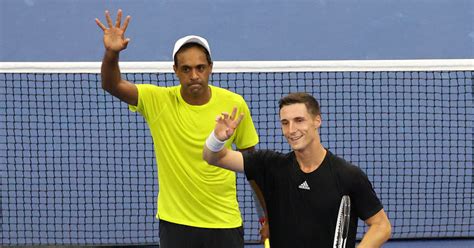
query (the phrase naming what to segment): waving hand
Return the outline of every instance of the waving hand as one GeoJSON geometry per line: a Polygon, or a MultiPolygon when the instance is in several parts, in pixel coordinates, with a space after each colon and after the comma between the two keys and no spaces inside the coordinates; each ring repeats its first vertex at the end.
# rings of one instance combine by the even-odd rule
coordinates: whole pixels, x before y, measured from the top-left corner
{"type": "Polygon", "coordinates": [[[108,50],[115,52],[120,52],[126,48],[130,40],[129,38],[125,38],[124,35],[129,23],[131,17],[127,15],[122,26],[121,22],[122,16],[122,11],[120,8],[117,13],[115,24],[113,24],[110,15],[109,11],[105,11],[105,15],[108,26],[108,28],[98,19],[96,17],[95,21],[100,28],[104,31],[104,35],[103,39],[105,48],[108,50]]]}
{"type": "Polygon", "coordinates": [[[238,108],[234,107],[230,117],[229,114],[225,112],[216,118],[216,125],[214,131],[216,138],[222,141],[224,141],[228,139],[234,134],[235,130],[238,126],[243,118],[243,114],[241,114],[236,118],[237,109],[238,108]]]}

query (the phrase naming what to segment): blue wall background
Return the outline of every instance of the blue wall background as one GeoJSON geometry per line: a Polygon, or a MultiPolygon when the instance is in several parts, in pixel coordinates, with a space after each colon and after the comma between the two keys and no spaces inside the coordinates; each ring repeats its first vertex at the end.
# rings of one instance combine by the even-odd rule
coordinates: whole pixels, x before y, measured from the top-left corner
{"type": "Polygon", "coordinates": [[[122,61],[171,61],[171,50],[176,39],[187,34],[199,34],[209,39],[215,60],[326,60],[357,59],[455,59],[474,58],[474,0],[468,0],[242,0],[238,1],[224,0],[118,0],[114,1],[80,0],[0,0],[0,61],[100,61],[103,53],[101,30],[94,24],[94,18],[104,19],[104,9],[110,9],[114,14],[119,7],[133,17],[126,36],[132,38],[129,47],[122,55],[122,61]]]}

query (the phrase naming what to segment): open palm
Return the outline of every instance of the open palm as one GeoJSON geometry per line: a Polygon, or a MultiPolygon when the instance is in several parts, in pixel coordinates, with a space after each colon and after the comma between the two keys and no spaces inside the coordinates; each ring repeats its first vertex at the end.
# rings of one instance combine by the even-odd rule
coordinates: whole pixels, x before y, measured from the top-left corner
{"type": "Polygon", "coordinates": [[[110,15],[109,11],[105,12],[106,19],[108,26],[108,28],[96,18],[95,20],[98,26],[104,31],[104,35],[103,39],[105,48],[110,51],[119,52],[127,47],[128,43],[130,39],[124,37],[125,32],[128,26],[130,20],[130,16],[127,16],[124,21],[123,25],[121,25],[122,14],[122,10],[118,9],[117,16],[115,24],[113,24],[110,15]]]}

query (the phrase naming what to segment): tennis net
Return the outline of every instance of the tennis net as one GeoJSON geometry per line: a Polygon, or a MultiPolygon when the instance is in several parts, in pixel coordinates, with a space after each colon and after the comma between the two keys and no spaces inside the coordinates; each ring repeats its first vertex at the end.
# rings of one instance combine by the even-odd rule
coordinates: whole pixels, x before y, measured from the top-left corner
{"type": "MultiPolygon", "coordinates": [[[[249,104],[260,139],[259,149],[273,149],[285,152],[290,150],[280,131],[277,101],[287,93],[301,91],[311,93],[320,101],[323,117],[321,132],[322,143],[332,151],[359,166],[367,173],[392,223],[394,239],[437,238],[459,238],[474,237],[473,178],[473,133],[474,125],[473,86],[474,60],[402,60],[398,61],[335,61],[215,62],[211,83],[241,94],[249,104]]],[[[158,223],[155,219],[157,186],[157,174],[152,141],[142,117],[129,111],[126,105],[103,91],[100,86],[100,63],[0,63],[0,162],[2,222],[1,245],[57,245],[158,244],[158,223]]],[[[179,83],[172,71],[172,64],[167,62],[121,63],[122,75],[129,81],[171,86],[179,83]]],[[[238,197],[243,216],[246,242],[259,241],[259,223],[254,209],[252,195],[242,175],[238,175],[238,197]]],[[[361,223],[357,234],[360,238],[365,229],[361,223]]]]}

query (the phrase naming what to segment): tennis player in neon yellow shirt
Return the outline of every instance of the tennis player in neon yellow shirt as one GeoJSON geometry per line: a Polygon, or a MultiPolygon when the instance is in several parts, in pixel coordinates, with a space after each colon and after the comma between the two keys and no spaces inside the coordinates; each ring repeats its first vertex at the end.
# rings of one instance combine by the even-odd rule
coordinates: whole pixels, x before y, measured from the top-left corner
{"type": "Polygon", "coordinates": [[[252,149],[258,142],[258,137],[247,105],[241,95],[207,84],[212,70],[212,62],[208,43],[204,38],[197,36],[186,36],[176,42],[173,52],[175,73],[181,84],[173,87],[162,87],[148,84],[136,85],[121,78],[118,62],[120,51],[125,49],[130,40],[123,37],[131,17],[126,17],[122,26],[122,13],[120,9],[114,24],[110,18],[110,14],[106,12],[107,27],[96,18],[96,23],[104,32],[104,45],[106,50],[101,67],[102,87],[112,95],[129,104],[131,110],[140,113],[147,122],[153,139],[158,168],[159,193],[157,217],[160,221],[160,247],[165,248],[194,247],[244,247],[242,220],[236,196],[236,176],[234,172],[208,165],[202,158],[202,148],[209,134],[213,131],[215,123],[212,119],[224,111],[235,106],[245,117],[236,133],[228,140],[226,147],[231,148],[233,143],[240,150],[252,149]]]}

